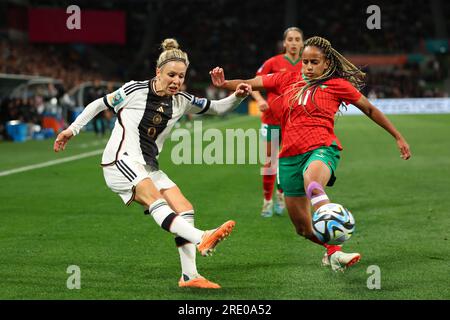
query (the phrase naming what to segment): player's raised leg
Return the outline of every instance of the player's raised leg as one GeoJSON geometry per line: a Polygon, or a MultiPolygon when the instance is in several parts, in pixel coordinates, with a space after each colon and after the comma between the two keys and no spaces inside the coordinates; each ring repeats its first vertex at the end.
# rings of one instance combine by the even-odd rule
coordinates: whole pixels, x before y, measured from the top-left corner
{"type": "Polygon", "coordinates": [[[135,192],[135,201],[149,208],[149,213],[160,227],[169,232],[181,237],[194,244],[203,256],[210,255],[218,243],[227,237],[231,232],[235,224],[232,220],[226,222],[216,229],[203,231],[194,227],[184,219],[179,217],[170,207],[166,201],[156,188],[150,179],[146,178],[137,184],[135,192]]]}
{"type": "Polygon", "coordinates": [[[321,264],[327,266],[331,266],[333,271],[342,271],[359,261],[360,255],[357,253],[343,253],[340,246],[326,244],[322,242],[313,234],[311,221],[310,200],[306,197],[292,197],[286,196],[286,204],[290,218],[296,229],[296,233],[319,245],[324,246],[327,250],[321,264]]]}
{"type": "MultiPolygon", "coordinates": [[[[191,287],[198,288],[217,289],[221,287],[218,284],[208,280],[198,273],[196,263],[196,246],[187,240],[179,236],[175,236],[175,242],[179,252],[182,270],[182,273],[179,282],[179,287],[191,287]]],[[[166,189],[162,189],[161,193],[172,209],[182,218],[194,227],[195,215],[192,204],[185,198],[180,189],[176,186],[166,189]]]]}
{"type": "MultiPolygon", "coordinates": [[[[321,160],[315,160],[310,163],[304,173],[304,180],[307,197],[311,203],[314,212],[315,211],[325,204],[330,203],[330,201],[323,187],[327,184],[331,177],[331,169],[321,160]]],[[[361,257],[359,253],[343,253],[340,245],[333,245],[323,244],[327,249],[326,257],[324,256],[321,263],[325,266],[331,265],[332,271],[343,271],[359,261],[361,257]]],[[[314,235],[313,237],[317,239],[314,235]]]]}

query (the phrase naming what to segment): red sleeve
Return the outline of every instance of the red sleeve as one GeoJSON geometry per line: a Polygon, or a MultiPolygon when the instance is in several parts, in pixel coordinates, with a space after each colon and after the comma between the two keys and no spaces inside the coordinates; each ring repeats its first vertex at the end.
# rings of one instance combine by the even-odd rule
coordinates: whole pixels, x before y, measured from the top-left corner
{"type": "Polygon", "coordinates": [[[343,81],[339,81],[337,86],[335,88],[335,93],[339,98],[341,100],[346,103],[354,103],[358,101],[361,97],[362,95],[349,81],[342,79],[341,80],[343,81]]]}
{"type": "Polygon", "coordinates": [[[285,88],[294,83],[295,79],[295,73],[291,72],[277,72],[279,73],[274,73],[260,76],[262,77],[263,85],[266,90],[275,92],[281,95],[284,92],[285,88]]]}
{"type": "Polygon", "coordinates": [[[273,58],[269,58],[271,59],[266,60],[263,64],[257,71],[256,76],[266,75],[272,72],[273,68],[273,58]]]}

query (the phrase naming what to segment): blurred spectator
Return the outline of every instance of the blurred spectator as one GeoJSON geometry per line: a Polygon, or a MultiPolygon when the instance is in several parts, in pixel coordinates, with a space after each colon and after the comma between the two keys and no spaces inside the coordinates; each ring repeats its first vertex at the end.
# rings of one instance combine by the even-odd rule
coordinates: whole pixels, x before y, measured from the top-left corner
{"type": "Polygon", "coordinates": [[[437,87],[435,83],[444,81],[443,73],[438,64],[432,61],[426,64],[423,71],[418,63],[408,63],[404,65],[382,70],[377,70],[374,68],[369,68],[365,70],[367,73],[366,86],[363,91],[368,95],[376,96],[379,98],[406,98],[429,97],[444,97],[444,90],[437,87]]]}
{"type": "MultiPolygon", "coordinates": [[[[90,87],[87,96],[87,100],[89,103],[99,98],[101,98],[105,96],[108,92],[101,86],[101,80],[99,79],[95,79],[92,87],[90,87]]],[[[93,123],[94,130],[97,136],[102,137],[105,135],[106,125],[105,112],[103,111],[101,112],[95,116],[92,123],[93,123]]]]}
{"type": "Polygon", "coordinates": [[[45,76],[63,80],[65,88],[69,89],[83,82],[102,77],[99,72],[92,71],[91,65],[81,58],[70,46],[62,45],[43,45],[35,44],[13,43],[7,40],[0,40],[0,52],[3,52],[0,56],[0,73],[45,76]]]}

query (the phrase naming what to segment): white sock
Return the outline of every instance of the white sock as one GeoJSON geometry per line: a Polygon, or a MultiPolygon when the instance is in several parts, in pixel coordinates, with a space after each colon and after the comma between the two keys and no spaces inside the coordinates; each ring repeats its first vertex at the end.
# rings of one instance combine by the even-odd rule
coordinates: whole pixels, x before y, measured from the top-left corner
{"type": "Polygon", "coordinates": [[[201,242],[201,239],[204,232],[200,230],[195,228],[188,222],[184,219],[175,214],[164,199],[159,199],[152,203],[149,208],[149,212],[152,216],[158,225],[167,231],[177,235],[185,239],[194,244],[197,244],[201,242]]]}
{"type": "MultiPolygon", "coordinates": [[[[178,247],[180,258],[182,270],[182,276],[186,282],[186,275],[190,279],[194,278],[198,273],[196,265],[196,246],[189,242],[188,242],[178,247]]],[[[193,226],[194,226],[194,210],[189,210],[191,211],[182,212],[178,215],[183,219],[193,226]]],[[[178,238],[178,242],[179,241],[185,240],[178,238]]]]}

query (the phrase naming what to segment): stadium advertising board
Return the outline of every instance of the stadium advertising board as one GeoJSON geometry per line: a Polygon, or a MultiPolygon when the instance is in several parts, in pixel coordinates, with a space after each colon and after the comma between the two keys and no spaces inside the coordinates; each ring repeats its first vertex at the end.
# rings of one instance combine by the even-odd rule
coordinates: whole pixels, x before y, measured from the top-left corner
{"type": "Polygon", "coordinates": [[[28,10],[29,20],[29,36],[30,42],[61,43],[97,43],[126,44],[126,23],[125,12],[121,11],[82,10],[79,14],[77,28],[69,28],[73,16],[77,12],[68,12],[64,9],[37,8],[28,10]]]}
{"type": "MultiPolygon", "coordinates": [[[[450,98],[413,98],[409,99],[376,99],[370,101],[385,114],[439,114],[450,113],[450,98]]],[[[345,114],[362,114],[362,112],[353,105],[349,105],[347,111],[345,111],[345,114]]]]}

